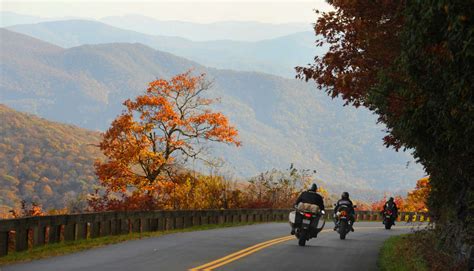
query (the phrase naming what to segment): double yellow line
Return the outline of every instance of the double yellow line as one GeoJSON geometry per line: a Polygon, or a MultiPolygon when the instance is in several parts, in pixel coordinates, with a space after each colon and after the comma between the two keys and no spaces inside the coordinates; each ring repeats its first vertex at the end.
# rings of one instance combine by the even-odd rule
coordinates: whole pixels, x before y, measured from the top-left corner
{"type": "Polygon", "coordinates": [[[216,260],[194,268],[188,270],[190,271],[209,271],[239,259],[248,255],[256,252],[270,246],[290,240],[296,238],[293,236],[286,236],[260,243],[242,250],[236,252],[222,258],[216,260]]]}
{"type": "MultiPolygon", "coordinates": [[[[210,271],[214,269],[232,262],[249,255],[268,247],[271,246],[294,239],[296,237],[289,235],[291,236],[286,236],[274,239],[260,243],[236,252],[226,256],[200,266],[188,270],[190,271],[210,271]]],[[[375,229],[382,229],[385,227],[375,226],[370,226],[368,227],[357,227],[356,230],[375,229]]],[[[412,228],[412,226],[397,226],[397,228],[412,228]]],[[[327,229],[320,231],[324,232],[332,231],[333,230],[327,229]]]]}
{"type": "MultiPolygon", "coordinates": [[[[286,236],[274,239],[257,244],[242,250],[236,252],[224,257],[200,266],[188,270],[190,271],[209,271],[237,260],[244,257],[254,253],[268,247],[284,242],[294,239],[296,237],[289,235],[291,236],[286,236]]],[[[321,232],[330,231],[328,230],[324,230],[321,232]]]]}

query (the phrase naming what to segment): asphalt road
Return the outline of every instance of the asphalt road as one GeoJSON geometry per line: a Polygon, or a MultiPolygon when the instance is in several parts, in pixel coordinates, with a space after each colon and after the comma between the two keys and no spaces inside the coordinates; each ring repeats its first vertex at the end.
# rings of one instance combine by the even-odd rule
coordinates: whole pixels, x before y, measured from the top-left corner
{"type": "Polygon", "coordinates": [[[203,231],[172,234],[159,237],[131,241],[63,256],[34,261],[29,263],[19,264],[1,267],[1,271],[38,271],[109,270],[130,270],[134,271],[157,270],[241,270],[377,270],[376,262],[379,250],[384,240],[390,236],[410,232],[414,228],[414,224],[399,223],[389,231],[382,228],[382,222],[360,222],[356,225],[356,231],[349,234],[345,240],[340,240],[338,235],[332,230],[333,224],[327,223],[324,231],[319,234],[318,238],[310,240],[305,247],[298,246],[297,241],[294,237],[289,237],[289,226],[285,223],[271,223],[203,231]],[[202,269],[195,269],[201,265],[202,269]],[[276,239],[283,237],[289,238],[276,239]]]}

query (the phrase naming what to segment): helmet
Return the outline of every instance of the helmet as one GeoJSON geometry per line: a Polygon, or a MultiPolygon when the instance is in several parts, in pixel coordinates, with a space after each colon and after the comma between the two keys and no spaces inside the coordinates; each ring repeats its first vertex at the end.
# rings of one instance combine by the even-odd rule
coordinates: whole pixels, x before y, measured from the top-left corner
{"type": "Polygon", "coordinates": [[[316,192],[318,188],[316,184],[314,183],[313,183],[310,188],[309,191],[311,191],[316,192]]]}
{"type": "Polygon", "coordinates": [[[341,198],[344,199],[349,199],[349,193],[348,192],[344,192],[341,194],[341,198]]]}
{"type": "Polygon", "coordinates": [[[394,200],[393,196],[392,198],[391,196],[388,201],[391,202],[395,201],[394,200]]]}

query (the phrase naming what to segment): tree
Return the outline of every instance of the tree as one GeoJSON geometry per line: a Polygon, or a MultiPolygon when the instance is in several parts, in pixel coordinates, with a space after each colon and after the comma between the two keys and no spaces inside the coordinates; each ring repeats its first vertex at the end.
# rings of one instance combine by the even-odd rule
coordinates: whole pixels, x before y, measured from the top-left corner
{"type": "Polygon", "coordinates": [[[96,162],[96,172],[102,184],[113,192],[125,192],[129,188],[133,188],[136,193],[146,193],[150,195],[158,188],[158,183],[168,181],[175,170],[180,168],[178,163],[189,158],[199,158],[203,148],[203,143],[209,141],[222,142],[239,146],[241,142],[237,141],[238,131],[229,122],[226,116],[219,112],[213,112],[209,107],[215,100],[202,97],[204,93],[210,88],[211,84],[205,79],[205,75],[193,76],[188,72],[178,75],[169,80],[160,79],[150,82],[146,93],[137,97],[133,100],[127,100],[123,103],[125,107],[124,112],[116,118],[103,136],[100,148],[108,160],[104,162],[100,161],[96,162]]]}
{"type": "Polygon", "coordinates": [[[329,50],[323,58],[316,57],[313,65],[309,67],[298,67],[299,77],[317,81],[319,89],[325,89],[331,97],[341,96],[349,104],[365,106],[379,115],[379,121],[387,125],[387,135],[384,139],[385,145],[397,148],[410,149],[429,175],[431,188],[428,201],[429,208],[436,221],[441,243],[445,249],[462,256],[463,243],[474,244],[474,220],[474,143],[474,102],[472,89],[474,78],[474,18],[472,1],[452,0],[412,1],[330,1],[336,11],[325,13],[319,18],[315,27],[316,34],[321,35],[318,45],[329,45],[329,50]]]}
{"type": "Polygon", "coordinates": [[[319,38],[315,41],[317,46],[328,46],[329,50],[323,57],[315,56],[315,63],[308,67],[296,67],[297,77],[317,81],[317,89],[324,90],[333,98],[340,96],[349,104],[357,106],[363,105],[370,106],[366,103],[369,93],[377,83],[377,75],[380,70],[390,67],[400,52],[400,43],[397,34],[401,27],[401,17],[399,12],[404,6],[403,1],[376,1],[355,0],[351,1],[328,1],[334,6],[335,11],[322,13],[317,22],[314,29],[319,38]]]}
{"type": "Polygon", "coordinates": [[[35,216],[43,216],[44,214],[41,205],[34,202],[31,202],[29,205],[26,200],[22,200],[21,202],[21,206],[20,210],[10,210],[10,212],[14,218],[28,217],[35,216]]]}
{"type": "Polygon", "coordinates": [[[429,177],[425,177],[418,180],[416,186],[414,190],[409,192],[405,201],[404,210],[412,212],[420,212],[418,211],[427,212],[428,211],[427,204],[428,196],[429,198],[430,188],[429,177]]]}
{"type": "MultiPolygon", "coordinates": [[[[264,172],[250,179],[248,187],[244,188],[245,207],[250,208],[288,208],[292,206],[303,189],[308,188],[314,179],[314,176],[317,170],[303,169],[296,169],[292,163],[289,169],[285,170],[272,169],[272,170],[264,172]]],[[[318,191],[324,195],[328,194],[326,190],[322,188],[318,191]]]]}

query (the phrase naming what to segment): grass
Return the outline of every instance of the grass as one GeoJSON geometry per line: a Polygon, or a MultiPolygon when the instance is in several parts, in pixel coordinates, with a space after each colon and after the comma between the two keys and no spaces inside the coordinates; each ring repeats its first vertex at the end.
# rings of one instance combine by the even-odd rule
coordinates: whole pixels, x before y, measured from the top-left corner
{"type": "Polygon", "coordinates": [[[421,230],[413,233],[392,237],[386,240],[381,249],[378,261],[379,268],[383,271],[401,270],[402,271],[407,270],[422,271],[426,270],[435,271],[463,271],[468,269],[467,259],[459,259],[454,252],[448,249],[440,242],[439,233],[432,229],[430,230],[421,230]]]}
{"type": "Polygon", "coordinates": [[[420,271],[429,270],[427,264],[424,259],[422,255],[418,254],[416,248],[409,237],[412,234],[408,234],[404,235],[395,236],[391,237],[385,241],[381,249],[378,261],[378,264],[381,271],[420,271]]]}
{"type": "Polygon", "coordinates": [[[181,229],[162,231],[137,233],[133,233],[122,235],[107,236],[98,238],[50,244],[43,246],[33,248],[26,251],[9,253],[8,255],[0,258],[0,266],[16,263],[29,261],[56,256],[68,254],[94,248],[101,247],[126,241],[152,237],[156,237],[169,234],[196,231],[208,230],[220,228],[232,227],[256,224],[260,222],[249,222],[247,223],[235,223],[213,224],[197,226],[181,229]]]}

